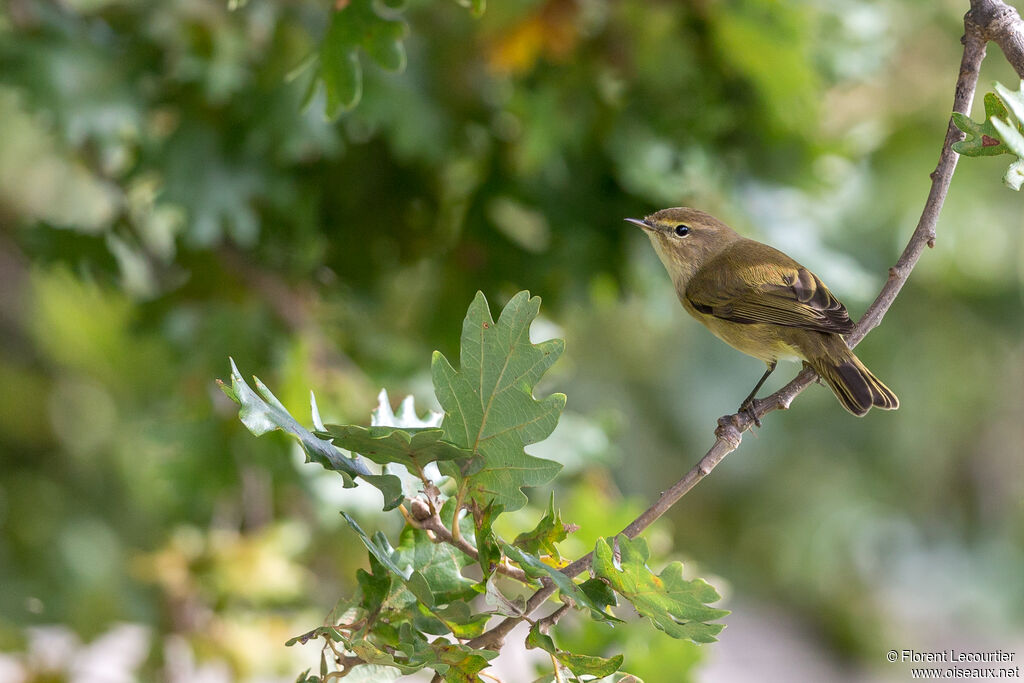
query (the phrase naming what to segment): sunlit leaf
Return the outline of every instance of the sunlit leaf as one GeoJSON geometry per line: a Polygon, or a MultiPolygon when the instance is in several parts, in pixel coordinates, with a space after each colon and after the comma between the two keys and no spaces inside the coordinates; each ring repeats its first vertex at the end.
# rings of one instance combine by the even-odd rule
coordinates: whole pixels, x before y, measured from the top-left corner
{"type": "MultiPolygon", "coordinates": [[[[558,338],[533,345],[529,338],[530,325],[539,312],[540,298],[523,291],[513,296],[495,324],[484,295],[478,292],[469,309],[463,325],[459,370],[455,369],[439,351],[434,353],[432,368],[435,392],[446,413],[443,424],[445,440],[481,456],[483,461],[481,470],[464,478],[469,495],[484,504],[494,501],[507,510],[517,510],[528,501],[520,489],[526,486],[539,486],[550,482],[561,468],[561,464],[527,455],[523,446],[545,439],[555,427],[565,402],[565,394],[555,394],[540,400],[533,397],[533,387],[564,350],[564,342],[558,338]]],[[[457,476],[466,476],[450,467],[445,472],[457,476]]]]}

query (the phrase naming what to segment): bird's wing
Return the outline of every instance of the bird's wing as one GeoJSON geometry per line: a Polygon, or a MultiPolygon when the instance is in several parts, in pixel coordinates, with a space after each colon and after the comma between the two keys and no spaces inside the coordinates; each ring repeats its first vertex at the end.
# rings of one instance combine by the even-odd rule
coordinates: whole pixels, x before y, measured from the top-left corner
{"type": "Polygon", "coordinates": [[[765,323],[842,334],[852,332],[854,325],[845,307],[814,274],[781,252],[757,242],[745,241],[732,247],[709,262],[690,279],[685,294],[690,304],[701,313],[742,324],[765,323]]]}

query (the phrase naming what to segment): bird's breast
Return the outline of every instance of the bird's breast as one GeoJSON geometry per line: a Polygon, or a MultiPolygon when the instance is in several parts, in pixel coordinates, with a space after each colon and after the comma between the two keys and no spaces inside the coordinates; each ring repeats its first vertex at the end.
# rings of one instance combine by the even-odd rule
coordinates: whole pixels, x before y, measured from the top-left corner
{"type": "Polygon", "coordinates": [[[711,332],[731,346],[744,353],[768,363],[779,360],[797,360],[804,359],[804,353],[788,340],[789,331],[776,325],[757,323],[746,324],[729,321],[698,311],[683,297],[682,302],[688,313],[707,327],[711,332]]]}

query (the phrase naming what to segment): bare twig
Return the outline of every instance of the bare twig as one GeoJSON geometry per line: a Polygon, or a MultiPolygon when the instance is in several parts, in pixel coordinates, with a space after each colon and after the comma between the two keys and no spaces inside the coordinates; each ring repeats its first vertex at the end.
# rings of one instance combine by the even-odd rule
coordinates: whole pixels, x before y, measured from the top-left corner
{"type": "Polygon", "coordinates": [[[550,628],[555,625],[562,616],[568,611],[570,606],[567,604],[563,604],[550,614],[536,622],[537,626],[541,633],[547,634],[550,628]]]}
{"type": "MultiPolygon", "coordinates": [[[[620,533],[634,539],[659,518],[717,466],[724,457],[739,447],[744,432],[770,412],[788,408],[793,400],[817,378],[816,373],[807,367],[781,389],[766,398],[754,401],[752,409],[719,418],[716,430],[716,441],[696,465],[620,533]]],[[[890,270],[886,283],[847,339],[849,346],[854,347],[879,324],[905,283],[926,246],[934,246],[936,225],[958,158],[951,145],[963,136],[950,119],[938,164],[931,174],[932,185],[918,224],[898,261],[890,270]]],[[[955,90],[953,111],[969,115],[975,91],[980,67],[986,51],[986,41],[990,39],[998,42],[1017,71],[1024,77],[1024,28],[1017,12],[999,0],[971,0],[972,9],[965,15],[964,51],[955,90]]],[[[497,649],[522,617],[508,617],[469,643],[471,647],[497,649]]],[[[549,580],[528,600],[525,612],[527,616],[540,607],[557,589],[549,580]]],[[[593,554],[588,554],[561,570],[566,576],[574,577],[590,568],[593,554]]]]}
{"type": "Polygon", "coordinates": [[[985,38],[999,45],[1008,61],[1020,77],[1024,80],[1024,26],[1018,11],[1001,0],[971,0],[971,9],[968,14],[969,19],[982,33],[985,38]]]}

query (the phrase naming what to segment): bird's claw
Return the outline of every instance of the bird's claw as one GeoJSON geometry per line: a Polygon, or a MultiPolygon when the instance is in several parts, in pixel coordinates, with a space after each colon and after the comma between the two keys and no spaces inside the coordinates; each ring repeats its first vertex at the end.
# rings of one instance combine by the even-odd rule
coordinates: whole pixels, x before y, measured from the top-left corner
{"type": "Polygon", "coordinates": [[[759,428],[762,426],[755,408],[756,399],[749,399],[740,406],[738,413],[742,414],[745,413],[753,422],[755,426],[759,428]]]}

